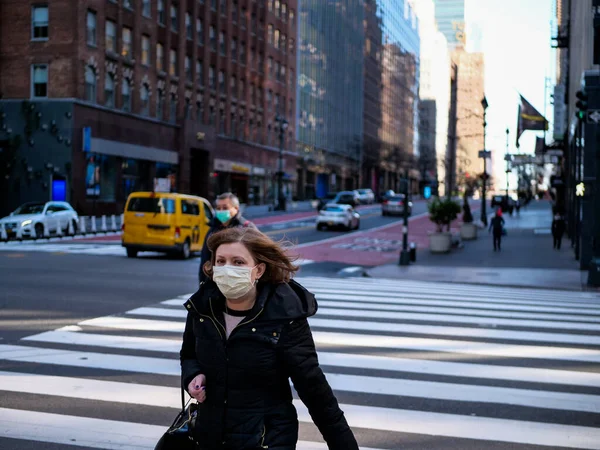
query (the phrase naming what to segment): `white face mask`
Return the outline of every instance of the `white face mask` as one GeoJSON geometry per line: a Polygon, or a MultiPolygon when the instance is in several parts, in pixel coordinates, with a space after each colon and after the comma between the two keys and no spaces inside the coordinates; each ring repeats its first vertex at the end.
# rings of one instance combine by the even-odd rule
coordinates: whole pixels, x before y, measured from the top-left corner
{"type": "Polygon", "coordinates": [[[254,284],[251,277],[252,271],[255,267],[241,267],[229,265],[222,266],[213,266],[213,280],[223,295],[229,299],[237,299],[247,294],[252,288],[254,284]]]}

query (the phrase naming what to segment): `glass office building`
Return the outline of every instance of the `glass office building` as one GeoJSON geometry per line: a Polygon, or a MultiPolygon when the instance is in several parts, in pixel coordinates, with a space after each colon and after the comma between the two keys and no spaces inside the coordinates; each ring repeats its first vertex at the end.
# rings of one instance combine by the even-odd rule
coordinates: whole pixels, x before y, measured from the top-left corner
{"type": "Polygon", "coordinates": [[[299,24],[297,114],[297,146],[299,161],[297,194],[302,198],[321,197],[331,190],[353,189],[357,187],[362,141],[363,103],[363,92],[364,0],[302,0],[299,4],[299,24]]]}
{"type": "Polygon", "coordinates": [[[417,17],[407,0],[365,0],[365,39],[364,48],[365,66],[364,93],[364,142],[362,184],[378,192],[389,189],[398,190],[400,177],[407,177],[413,179],[413,185],[418,186],[418,172],[414,161],[418,155],[418,134],[417,130],[418,116],[419,68],[420,43],[417,17]]]}
{"type": "Polygon", "coordinates": [[[435,17],[438,25],[438,29],[443,33],[447,40],[450,48],[460,45],[464,46],[466,42],[465,11],[465,0],[434,0],[435,6],[435,17]]]}

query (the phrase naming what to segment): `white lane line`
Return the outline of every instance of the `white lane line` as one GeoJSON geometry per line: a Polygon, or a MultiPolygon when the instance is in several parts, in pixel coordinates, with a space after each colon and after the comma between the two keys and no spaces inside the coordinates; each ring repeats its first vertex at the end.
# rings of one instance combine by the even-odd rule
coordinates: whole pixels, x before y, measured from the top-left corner
{"type": "MultiPolygon", "coordinates": [[[[589,349],[542,346],[496,344],[467,341],[406,337],[380,336],[346,333],[312,331],[316,343],[324,346],[333,345],[364,348],[368,347],[392,349],[397,351],[402,350],[454,353],[511,359],[518,358],[545,359],[563,361],[574,361],[600,363],[600,352],[589,349]]],[[[62,344],[107,347],[134,350],[141,350],[161,352],[179,352],[181,345],[181,340],[174,340],[125,336],[114,336],[57,330],[23,338],[28,341],[57,343],[62,344]]]]}
{"type": "MultiPolygon", "coordinates": [[[[426,297],[420,298],[417,296],[410,294],[406,296],[395,293],[392,295],[384,295],[378,292],[372,292],[368,295],[363,295],[357,294],[351,291],[347,293],[330,290],[330,292],[318,291],[311,291],[316,295],[319,305],[324,300],[348,301],[366,304],[371,303],[401,305],[405,305],[457,307],[466,307],[470,308],[477,307],[478,310],[502,310],[540,312],[546,312],[569,313],[579,312],[586,315],[600,315],[600,308],[593,308],[585,306],[569,307],[562,307],[550,305],[546,303],[541,303],[539,305],[523,305],[523,301],[516,301],[512,302],[504,301],[490,301],[486,299],[478,300],[469,300],[464,298],[453,300],[445,296],[437,296],[436,300],[426,297]]],[[[163,304],[173,306],[180,306],[180,304],[170,304],[168,301],[163,304]]]]}
{"type": "Polygon", "coordinates": [[[513,345],[482,343],[470,341],[460,341],[407,337],[378,336],[329,332],[313,332],[313,336],[316,343],[323,345],[333,345],[351,347],[364,347],[383,348],[396,350],[427,351],[432,352],[455,353],[512,359],[521,358],[544,359],[564,361],[574,361],[600,363],[600,351],[575,348],[549,347],[522,345],[513,345]]]}
{"type": "MultiPolygon", "coordinates": [[[[600,386],[600,374],[587,372],[490,365],[483,364],[451,362],[342,353],[319,351],[319,361],[322,366],[341,367],[362,367],[371,370],[383,370],[395,372],[429,374],[456,377],[501,380],[547,384],[557,384],[596,387],[600,386]]],[[[159,358],[97,353],[91,352],[7,345],[0,345],[0,360],[69,366],[155,374],[179,376],[181,371],[178,358],[159,358]]],[[[334,373],[330,370],[324,370],[328,373],[334,373]]]]}
{"type": "Polygon", "coordinates": [[[534,299],[538,297],[545,298],[554,298],[558,301],[564,300],[579,299],[585,301],[600,300],[600,294],[585,292],[579,292],[564,290],[529,289],[529,288],[518,289],[506,287],[476,286],[467,284],[413,281],[401,279],[395,280],[376,278],[356,278],[345,280],[339,280],[322,277],[317,278],[308,276],[301,278],[301,283],[307,287],[320,287],[329,288],[337,282],[340,286],[369,290],[375,286],[379,288],[404,289],[420,289],[434,293],[479,294],[486,294],[504,296],[515,296],[534,299]]]}
{"type": "MultiPolygon", "coordinates": [[[[484,440],[546,446],[553,448],[560,447],[591,450],[600,450],[600,429],[577,426],[561,425],[504,419],[499,419],[405,410],[394,410],[385,408],[343,404],[340,405],[348,419],[350,426],[368,429],[404,433],[484,440]]],[[[298,411],[300,421],[310,421],[309,411],[297,399],[294,403],[298,411]]]]}
{"type": "MultiPolygon", "coordinates": [[[[112,450],[153,450],[156,444],[169,425],[160,426],[116,421],[40,412],[0,408],[0,438],[23,439],[71,446],[75,445],[85,447],[112,450]]],[[[323,443],[304,441],[298,441],[298,450],[326,450],[327,446],[323,443]]],[[[360,447],[364,450],[379,450],[371,448],[360,447]]]]}
{"type": "Polygon", "coordinates": [[[488,302],[519,301],[532,304],[540,303],[545,304],[557,303],[553,306],[580,306],[599,309],[600,296],[593,298],[577,296],[575,292],[555,293],[558,291],[546,292],[535,292],[530,293],[524,290],[520,292],[497,292],[487,289],[466,291],[461,289],[455,290],[440,287],[434,282],[421,285],[414,285],[406,283],[402,280],[397,280],[392,284],[358,284],[354,283],[355,278],[346,278],[342,280],[352,280],[347,283],[340,283],[340,279],[329,279],[329,283],[324,280],[318,283],[306,282],[303,278],[298,282],[312,292],[319,292],[337,294],[369,294],[374,292],[383,295],[390,295],[397,296],[406,295],[427,298],[445,298],[458,300],[481,299],[488,302]]]}

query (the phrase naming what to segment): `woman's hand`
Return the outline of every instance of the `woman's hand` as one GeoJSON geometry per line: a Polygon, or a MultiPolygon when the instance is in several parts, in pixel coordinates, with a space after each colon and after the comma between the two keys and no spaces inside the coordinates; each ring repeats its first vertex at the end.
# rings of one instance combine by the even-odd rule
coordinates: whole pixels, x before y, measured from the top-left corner
{"type": "Polygon", "coordinates": [[[201,374],[195,377],[188,385],[188,391],[190,395],[200,403],[203,403],[206,399],[206,394],[205,389],[206,379],[205,375],[201,374]]]}

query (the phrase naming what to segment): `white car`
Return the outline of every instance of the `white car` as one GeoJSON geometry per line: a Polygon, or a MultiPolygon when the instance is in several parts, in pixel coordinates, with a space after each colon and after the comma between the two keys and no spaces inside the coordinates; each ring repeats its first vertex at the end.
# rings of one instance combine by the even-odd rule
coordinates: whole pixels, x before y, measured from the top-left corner
{"type": "Polygon", "coordinates": [[[317,230],[321,230],[329,228],[340,227],[344,228],[347,230],[357,230],[360,226],[360,214],[354,210],[352,206],[343,204],[327,204],[324,208],[320,210],[316,220],[316,226],[317,230]]]}
{"type": "Polygon", "coordinates": [[[77,230],[79,222],[78,215],[68,202],[32,202],[23,204],[8,216],[0,219],[0,227],[4,227],[8,238],[20,236],[24,238],[28,237],[32,237],[34,231],[36,237],[43,237],[47,231],[47,235],[54,234],[58,234],[58,229],[62,229],[62,234],[66,234],[69,230],[69,222],[72,222],[72,227],[74,234],[77,230]]]}
{"type": "Polygon", "coordinates": [[[361,204],[373,204],[375,201],[375,197],[374,192],[370,189],[358,189],[357,191],[359,195],[359,199],[361,204]]]}

